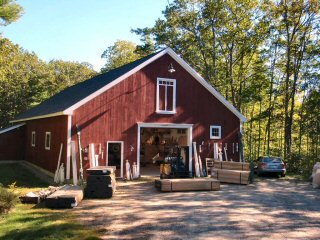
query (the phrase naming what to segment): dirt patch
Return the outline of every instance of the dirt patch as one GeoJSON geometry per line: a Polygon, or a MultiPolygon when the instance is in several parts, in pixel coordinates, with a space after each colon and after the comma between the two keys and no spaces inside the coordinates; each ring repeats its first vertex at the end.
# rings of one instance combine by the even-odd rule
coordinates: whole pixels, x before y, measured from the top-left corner
{"type": "Polygon", "coordinates": [[[116,194],[112,199],[104,200],[84,200],[74,211],[82,223],[98,229],[104,239],[273,239],[320,239],[320,190],[314,190],[309,183],[275,179],[264,179],[248,186],[243,186],[227,184],[222,185],[220,192],[189,192],[161,193],[155,189],[152,179],[127,183],[121,182],[116,194]]]}

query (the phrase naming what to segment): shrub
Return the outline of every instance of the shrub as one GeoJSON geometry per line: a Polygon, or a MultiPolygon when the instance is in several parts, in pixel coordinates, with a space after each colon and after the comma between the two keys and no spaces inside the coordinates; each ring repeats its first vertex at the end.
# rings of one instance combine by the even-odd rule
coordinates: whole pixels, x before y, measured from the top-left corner
{"type": "Polygon", "coordinates": [[[17,196],[13,191],[11,187],[8,189],[3,187],[1,183],[0,184],[0,214],[2,214],[6,213],[16,204],[18,200],[17,196]]]}

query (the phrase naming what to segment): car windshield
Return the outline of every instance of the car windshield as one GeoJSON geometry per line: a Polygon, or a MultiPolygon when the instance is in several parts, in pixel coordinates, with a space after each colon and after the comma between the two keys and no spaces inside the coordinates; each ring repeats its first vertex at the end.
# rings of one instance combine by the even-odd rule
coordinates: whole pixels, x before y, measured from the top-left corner
{"type": "Polygon", "coordinates": [[[268,163],[272,163],[270,162],[275,163],[281,163],[282,162],[281,159],[277,158],[267,157],[268,158],[263,158],[263,162],[268,163]]]}

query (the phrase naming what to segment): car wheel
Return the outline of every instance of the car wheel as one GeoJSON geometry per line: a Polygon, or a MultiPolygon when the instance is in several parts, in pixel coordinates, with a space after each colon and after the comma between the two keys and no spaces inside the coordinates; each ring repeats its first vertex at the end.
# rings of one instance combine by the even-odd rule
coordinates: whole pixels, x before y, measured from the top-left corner
{"type": "Polygon", "coordinates": [[[285,177],[285,173],[281,173],[281,177],[285,177]]]}

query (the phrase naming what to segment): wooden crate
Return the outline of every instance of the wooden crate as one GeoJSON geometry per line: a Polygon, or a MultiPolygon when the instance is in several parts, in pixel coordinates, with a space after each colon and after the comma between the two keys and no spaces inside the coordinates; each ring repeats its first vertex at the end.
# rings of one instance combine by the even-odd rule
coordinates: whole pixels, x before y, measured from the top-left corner
{"type": "Polygon", "coordinates": [[[223,169],[212,168],[211,171],[211,178],[219,180],[220,182],[227,183],[243,184],[245,185],[249,184],[249,179],[250,171],[233,170],[223,169]]]}
{"type": "Polygon", "coordinates": [[[155,180],[155,186],[160,190],[164,192],[186,191],[202,191],[204,190],[209,191],[213,191],[220,190],[220,182],[217,180],[210,178],[188,178],[186,179],[165,179],[155,180]]]}
{"type": "Polygon", "coordinates": [[[249,163],[241,162],[236,162],[224,161],[214,160],[211,158],[206,158],[206,162],[210,163],[209,164],[208,168],[211,165],[213,167],[217,169],[221,169],[236,170],[246,171],[250,171],[250,165],[249,163]],[[213,166],[212,165],[212,160],[213,162],[213,166]]]}

